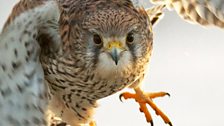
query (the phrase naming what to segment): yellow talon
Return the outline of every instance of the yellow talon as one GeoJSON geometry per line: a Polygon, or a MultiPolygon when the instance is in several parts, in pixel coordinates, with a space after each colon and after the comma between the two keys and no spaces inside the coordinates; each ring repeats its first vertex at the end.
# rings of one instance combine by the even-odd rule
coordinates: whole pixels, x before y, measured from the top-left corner
{"type": "Polygon", "coordinates": [[[143,91],[139,88],[135,88],[134,91],[135,89],[135,94],[127,92],[122,93],[120,96],[120,100],[122,101],[122,96],[125,99],[135,99],[135,101],[139,103],[140,107],[140,111],[144,113],[146,118],[147,122],[151,123],[151,126],[153,126],[153,121],[151,115],[148,110],[146,104],[149,104],[154,111],[155,111],[157,115],[161,116],[161,117],[164,121],[165,123],[170,125],[171,126],[172,126],[172,124],[168,117],[156,106],[152,100],[152,99],[165,96],[167,95],[170,96],[170,94],[165,92],[148,93],[143,93],[143,91]]]}

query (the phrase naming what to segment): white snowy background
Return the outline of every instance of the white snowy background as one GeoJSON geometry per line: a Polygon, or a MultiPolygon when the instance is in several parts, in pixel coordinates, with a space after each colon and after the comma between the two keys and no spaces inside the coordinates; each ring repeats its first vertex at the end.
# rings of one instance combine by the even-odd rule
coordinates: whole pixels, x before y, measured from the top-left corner
{"type": "MultiPolygon", "coordinates": [[[[193,25],[183,21],[175,12],[170,12],[166,11],[164,19],[154,27],[154,50],[149,69],[143,85],[146,91],[166,91],[170,93],[171,97],[167,97],[156,99],[155,102],[168,116],[171,119],[174,126],[224,126],[223,116],[224,110],[224,30],[214,27],[204,28],[197,25],[193,25]]],[[[120,102],[118,97],[120,92],[119,93],[101,100],[99,109],[97,110],[96,115],[97,126],[150,126],[150,124],[146,123],[144,115],[138,111],[139,105],[133,100],[129,100],[122,103],[120,102]]],[[[0,30],[2,27],[13,6],[18,0],[0,0],[0,30]]],[[[155,115],[154,111],[150,110],[153,117],[155,126],[165,126],[161,118],[155,115]]],[[[145,3],[148,0],[144,0],[145,3]]]]}

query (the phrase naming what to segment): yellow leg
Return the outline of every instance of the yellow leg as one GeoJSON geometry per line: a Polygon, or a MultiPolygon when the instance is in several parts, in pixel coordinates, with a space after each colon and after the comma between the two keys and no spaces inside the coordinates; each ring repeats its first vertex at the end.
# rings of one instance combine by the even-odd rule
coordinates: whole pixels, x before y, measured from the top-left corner
{"type": "Polygon", "coordinates": [[[149,104],[154,111],[155,111],[157,115],[161,116],[161,117],[164,121],[165,123],[170,125],[171,126],[172,126],[172,124],[168,117],[153,103],[152,99],[155,98],[162,97],[167,95],[170,96],[168,93],[164,92],[148,93],[144,93],[139,87],[134,89],[135,90],[135,94],[127,92],[125,92],[120,95],[120,100],[123,96],[124,99],[134,99],[139,103],[140,107],[140,111],[144,113],[146,118],[147,122],[151,123],[152,126],[153,126],[153,121],[151,116],[147,108],[146,104],[149,104]]]}
{"type": "Polygon", "coordinates": [[[89,126],[96,126],[96,125],[95,121],[91,121],[89,124],[89,126]]]}

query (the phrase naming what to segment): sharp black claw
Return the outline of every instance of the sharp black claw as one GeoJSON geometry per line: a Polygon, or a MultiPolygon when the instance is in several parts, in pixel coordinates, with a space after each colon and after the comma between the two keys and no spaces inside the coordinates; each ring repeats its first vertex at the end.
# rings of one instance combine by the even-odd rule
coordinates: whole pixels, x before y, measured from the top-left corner
{"type": "Polygon", "coordinates": [[[123,94],[120,94],[119,97],[120,101],[123,102],[122,100],[123,94]]]}
{"type": "Polygon", "coordinates": [[[173,126],[171,122],[167,123],[170,125],[168,126],[173,126]]]}
{"type": "Polygon", "coordinates": [[[140,112],[143,112],[141,108],[139,108],[140,112]]]}
{"type": "Polygon", "coordinates": [[[151,126],[154,126],[153,120],[150,121],[151,126]]]}
{"type": "Polygon", "coordinates": [[[171,95],[168,93],[165,94],[170,97],[171,95]]]}

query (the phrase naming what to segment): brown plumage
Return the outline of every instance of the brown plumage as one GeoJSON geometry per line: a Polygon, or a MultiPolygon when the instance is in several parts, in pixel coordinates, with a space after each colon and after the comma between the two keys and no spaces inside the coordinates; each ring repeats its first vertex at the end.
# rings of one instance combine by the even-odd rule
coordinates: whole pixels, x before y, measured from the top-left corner
{"type": "Polygon", "coordinates": [[[208,26],[213,25],[223,29],[224,27],[224,1],[222,0],[150,0],[155,4],[163,4],[167,6],[170,10],[173,9],[178,13],[178,15],[186,21],[193,23],[199,24],[202,26],[208,26]]]}
{"type": "Polygon", "coordinates": [[[149,28],[150,21],[149,23],[146,13],[140,13],[133,7],[131,3],[127,1],[123,2],[115,1],[109,4],[108,1],[100,1],[96,2],[90,1],[75,1],[66,0],[59,4],[62,11],[59,23],[61,38],[63,45],[61,48],[63,55],[54,53],[52,54],[42,54],[41,59],[45,73],[45,78],[51,89],[53,99],[57,99],[59,103],[66,102],[61,110],[54,104],[50,104],[57,109],[52,111],[58,111],[57,116],[61,116],[63,120],[70,124],[83,123],[89,122],[91,118],[93,109],[96,107],[96,101],[99,99],[117,92],[125,87],[130,85],[144,74],[145,65],[149,60],[150,53],[152,42],[152,34],[149,28]],[[125,47],[126,52],[124,51],[123,55],[125,55],[124,60],[120,59],[117,66],[115,64],[111,59],[106,49],[106,44],[111,41],[120,41],[125,47]],[[139,40],[132,44],[126,45],[125,39],[128,33],[133,30],[138,35],[139,40]],[[103,42],[99,44],[94,43],[94,36],[95,34],[99,35],[103,42]],[[125,62],[125,65],[120,63],[125,62]],[[103,62],[110,62],[107,64],[103,62]],[[134,30],[133,27],[137,27],[134,30]],[[107,68],[111,66],[113,68],[107,68]]]}
{"type": "MultiPolygon", "coordinates": [[[[151,16],[149,19],[146,11],[142,8],[135,8],[130,0],[125,0],[74,0],[55,0],[58,6],[59,17],[54,20],[47,20],[48,25],[52,29],[39,30],[37,40],[41,47],[40,61],[44,71],[45,84],[49,87],[49,103],[48,107],[51,112],[64,121],[73,126],[78,126],[82,124],[87,124],[91,122],[94,110],[97,106],[97,100],[115,93],[126,87],[131,87],[135,89],[138,96],[142,97],[145,103],[140,105],[142,111],[146,114],[147,120],[152,123],[152,121],[148,115],[148,111],[142,107],[147,103],[151,103],[139,87],[141,82],[144,77],[145,70],[150,58],[153,41],[152,25],[151,21],[156,22],[161,12],[161,7],[150,12],[151,16]]],[[[22,13],[45,4],[49,0],[39,0],[34,2],[30,0],[21,0],[15,7],[4,28],[13,23],[14,19],[22,13]]],[[[122,96],[129,99],[129,94],[125,93],[122,96]]],[[[165,122],[171,124],[168,118],[164,118],[165,122]]]]}

